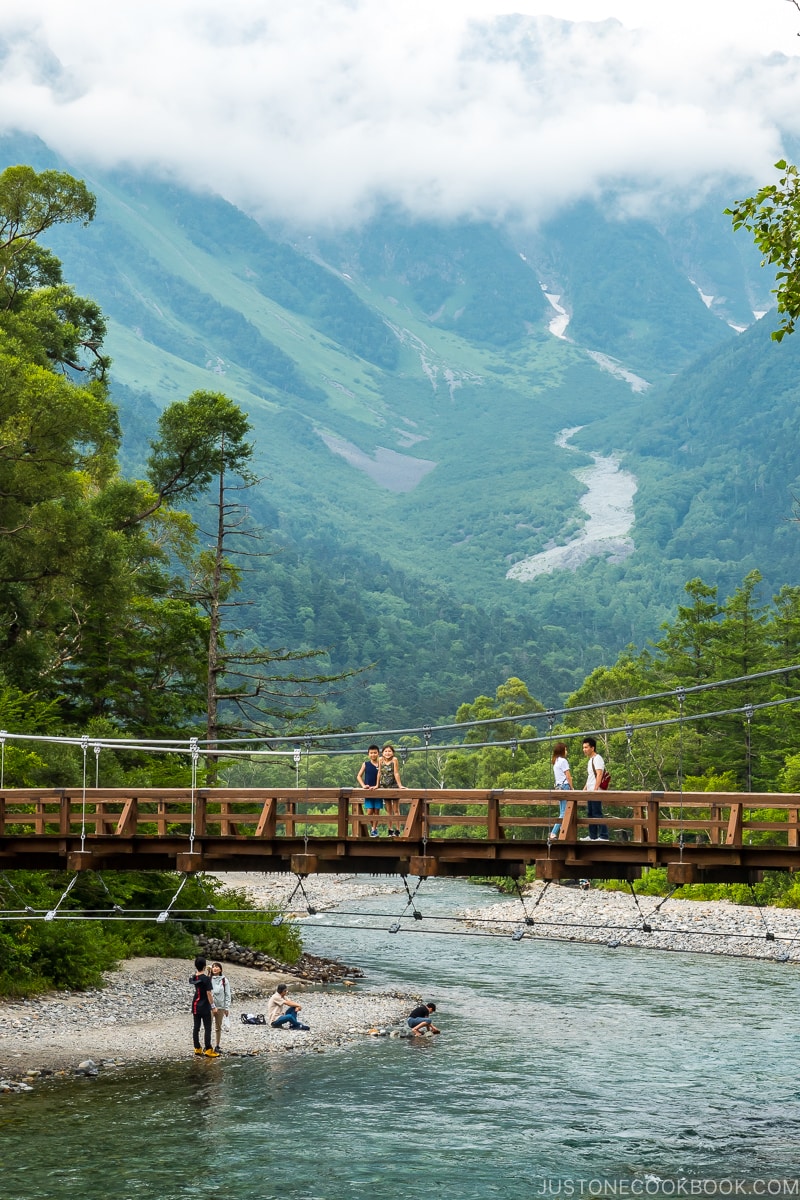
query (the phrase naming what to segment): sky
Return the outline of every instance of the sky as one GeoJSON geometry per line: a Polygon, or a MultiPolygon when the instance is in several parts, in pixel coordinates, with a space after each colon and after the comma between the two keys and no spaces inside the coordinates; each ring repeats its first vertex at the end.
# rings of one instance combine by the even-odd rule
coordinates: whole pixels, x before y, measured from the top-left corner
{"type": "Polygon", "coordinates": [[[423,217],[539,220],[582,198],[604,198],[625,213],[699,202],[710,190],[729,186],[733,198],[776,176],[773,165],[800,132],[800,12],[793,0],[417,0],[147,0],[3,0],[0,10],[0,130],[35,133],[73,164],[146,168],[197,188],[214,190],[257,216],[309,226],[355,224],[386,203],[423,217]]]}

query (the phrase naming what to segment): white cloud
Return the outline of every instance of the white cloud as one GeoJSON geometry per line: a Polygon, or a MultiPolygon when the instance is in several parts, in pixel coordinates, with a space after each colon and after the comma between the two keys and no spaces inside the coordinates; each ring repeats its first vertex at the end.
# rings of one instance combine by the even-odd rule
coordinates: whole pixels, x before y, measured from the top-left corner
{"type": "Polygon", "coordinates": [[[385,199],[429,215],[520,213],[534,218],[568,200],[613,189],[631,204],[650,193],[700,194],[712,181],[733,176],[743,184],[772,177],[771,165],[781,152],[781,131],[800,133],[800,58],[762,55],[770,49],[799,50],[800,13],[786,0],[763,0],[761,5],[727,2],[721,26],[718,5],[672,0],[668,5],[631,0],[553,0],[548,9],[558,18],[592,21],[575,25],[536,16],[544,4],[515,4],[525,15],[505,18],[496,0],[298,0],[281,8],[231,0],[224,7],[206,0],[148,0],[116,6],[85,0],[5,0],[0,11],[0,123],[37,134],[68,157],[89,164],[137,163],[214,190],[262,215],[306,221],[349,221],[385,199]]]}

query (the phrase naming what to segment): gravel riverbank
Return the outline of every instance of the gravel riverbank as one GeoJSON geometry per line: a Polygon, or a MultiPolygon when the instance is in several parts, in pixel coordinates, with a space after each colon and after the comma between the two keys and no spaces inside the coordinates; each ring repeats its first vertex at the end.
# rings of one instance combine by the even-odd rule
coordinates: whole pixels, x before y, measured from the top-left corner
{"type": "Polygon", "coordinates": [[[663,950],[713,954],[800,963],[800,910],[737,905],[724,901],[708,902],[633,895],[627,893],[536,883],[525,890],[524,904],[517,898],[463,911],[470,924],[495,932],[524,929],[525,936],[663,950]],[[526,917],[532,919],[533,925],[526,925],[526,917]]]}
{"type": "MultiPolygon", "coordinates": [[[[193,964],[183,959],[140,958],[123,962],[118,971],[106,973],[106,988],[80,993],[60,992],[25,1002],[5,1002],[0,1010],[0,1091],[24,1091],[43,1079],[98,1072],[143,1062],[163,1062],[192,1057],[189,974],[193,964]]],[[[329,988],[296,983],[290,977],[226,963],[225,972],[233,991],[230,1033],[223,1033],[221,1046],[225,1056],[322,1051],[340,1048],[377,1028],[388,1028],[400,1022],[417,998],[400,992],[376,992],[350,983],[329,988]],[[302,1006],[302,1020],[311,1027],[309,1032],[288,1032],[265,1025],[244,1025],[240,1013],[266,1013],[267,1000],[278,982],[285,980],[302,1006]]]]}

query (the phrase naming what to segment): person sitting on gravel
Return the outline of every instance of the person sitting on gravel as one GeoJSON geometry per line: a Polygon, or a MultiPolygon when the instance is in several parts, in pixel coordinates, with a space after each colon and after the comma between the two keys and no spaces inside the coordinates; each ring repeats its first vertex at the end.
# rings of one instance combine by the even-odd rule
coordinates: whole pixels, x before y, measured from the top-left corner
{"type": "Polygon", "coordinates": [[[407,1023],[409,1027],[414,1035],[420,1035],[427,1032],[431,1034],[438,1034],[441,1032],[438,1028],[434,1026],[430,1018],[432,1013],[436,1011],[436,1003],[428,1001],[414,1008],[407,1018],[407,1023]]]}
{"type": "Polygon", "coordinates": [[[291,1029],[308,1031],[310,1027],[300,1022],[297,1015],[302,1006],[298,1003],[289,999],[286,994],[288,989],[286,984],[280,984],[268,1001],[268,1021],[272,1028],[281,1028],[285,1026],[291,1029]]]}
{"type": "Polygon", "coordinates": [[[206,971],[207,960],[201,955],[195,958],[195,973],[189,977],[189,982],[195,988],[192,1002],[193,1024],[193,1042],[195,1055],[204,1054],[209,1057],[218,1057],[220,1053],[211,1048],[211,1029],[212,1015],[216,1007],[213,1000],[213,991],[211,978],[206,971]],[[199,1036],[201,1024],[204,1031],[205,1050],[201,1049],[199,1036]]]}
{"type": "Polygon", "coordinates": [[[214,1048],[219,1054],[222,1027],[224,1018],[229,1017],[232,995],[230,985],[223,973],[223,968],[221,963],[217,961],[211,964],[212,997],[215,1007],[213,1015],[215,1033],[214,1048]]]}

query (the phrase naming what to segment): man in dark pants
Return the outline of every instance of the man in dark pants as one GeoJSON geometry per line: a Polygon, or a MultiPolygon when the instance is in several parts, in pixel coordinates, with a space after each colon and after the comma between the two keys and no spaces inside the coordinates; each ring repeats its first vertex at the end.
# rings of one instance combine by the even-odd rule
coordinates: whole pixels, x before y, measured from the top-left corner
{"type": "Polygon", "coordinates": [[[195,958],[195,972],[189,980],[194,989],[192,1004],[193,1022],[193,1042],[195,1055],[204,1055],[210,1057],[219,1057],[219,1052],[212,1049],[211,1036],[212,1014],[215,1010],[213,999],[211,978],[206,972],[206,959],[202,955],[195,958]],[[204,1031],[205,1050],[201,1049],[199,1036],[201,1024],[204,1031]]]}
{"type": "MultiPolygon", "coordinates": [[[[596,751],[596,739],[592,737],[586,737],[583,742],[583,752],[589,759],[587,770],[587,779],[584,790],[597,793],[598,799],[587,801],[587,818],[603,818],[602,803],[600,799],[600,784],[605,768],[604,760],[596,751]]],[[[608,827],[603,824],[589,824],[589,837],[580,840],[587,840],[608,841],[608,827]]]]}

